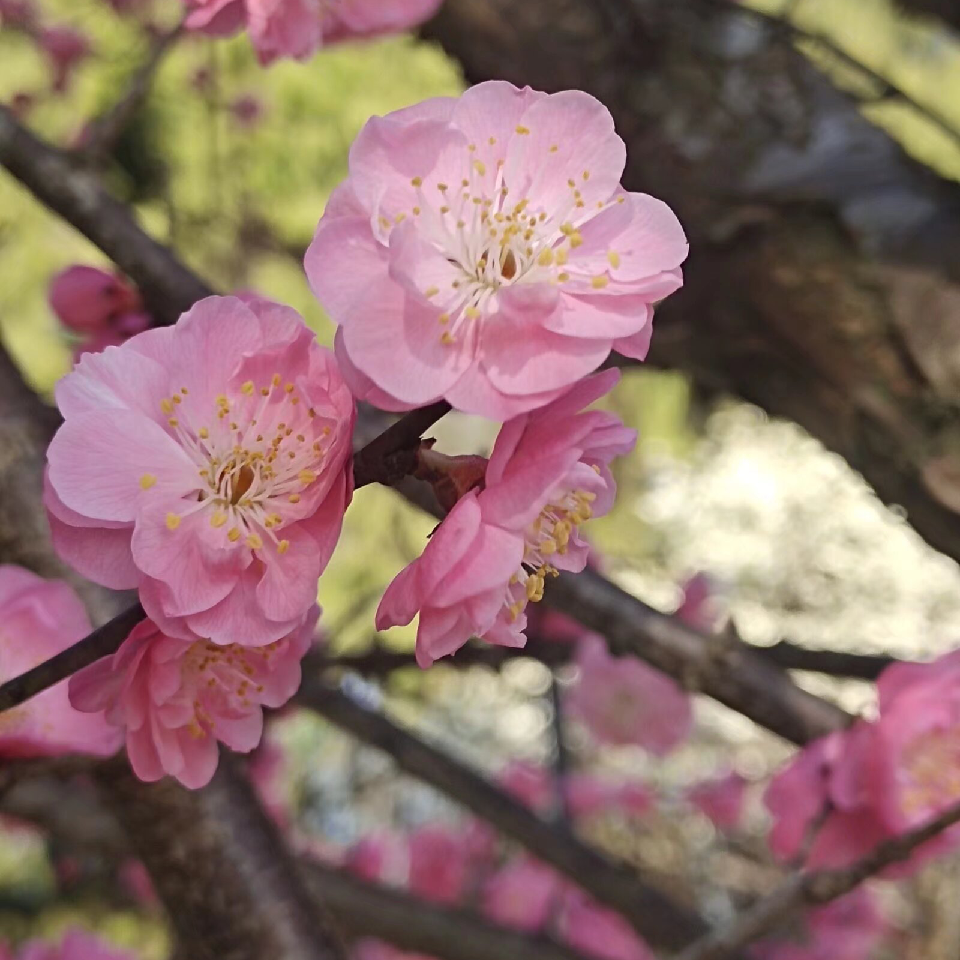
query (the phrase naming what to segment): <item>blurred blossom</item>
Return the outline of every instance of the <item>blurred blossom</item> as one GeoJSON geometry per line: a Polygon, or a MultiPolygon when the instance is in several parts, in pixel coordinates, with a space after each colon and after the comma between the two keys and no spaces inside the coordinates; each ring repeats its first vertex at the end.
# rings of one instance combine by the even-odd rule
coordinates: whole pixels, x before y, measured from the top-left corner
{"type": "Polygon", "coordinates": [[[730,772],[723,776],[698,783],[689,788],[686,793],[686,800],[699,810],[720,830],[726,831],[735,829],[739,825],[742,818],[747,783],[744,778],[735,772],[730,772]]]}
{"type": "Polygon", "coordinates": [[[530,933],[541,930],[547,923],[564,883],[560,875],[550,868],[529,857],[521,856],[507,863],[485,881],[482,893],[482,911],[489,919],[504,926],[530,933]]]}
{"type": "Polygon", "coordinates": [[[33,0],[0,0],[0,27],[13,27],[27,31],[33,31],[38,21],[36,7],[33,0]]]}
{"type": "Polygon", "coordinates": [[[238,97],[231,102],[228,108],[232,117],[243,129],[251,129],[256,126],[263,117],[265,112],[263,101],[252,94],[245,94],[238,97]]]}
{"type": "Polygon", "coordinates": [[[22,960],[137,960],[134,954],[114,947],[106,943],[95,936],[84,931],[75,929],[67,931],[61,940],[55,943],[43,940],[32,940],[22,945],[16,954],[10,954],[11,959],[22,960]]]}
{"type": "Polygon", "coordinates": [[[432,902],[454,904],[460,901],[466,889],[470,874],[469,867],[468,850],[460,833],[440,826],[426,825],[413,832],[409,838],[409,873],[408,886],[411,891],[432,902]]]}
{"type": "Polygon", "coordinates": [[[566,896],[561,921],[561,933],[564,940],[575,949],[599,960],[654,960],[654,955],[625,919],[615,912],[597,905],[578,889],[571,888],[566,896]]]}
{"type": "Polygon", "coordinates": [[[401,843],[397,837],[381,831],[364,837],[347,850],[344,859],[345,868],[359,878],[371,882],[388,882],[396,880],[400,861],[402,857],[401,843]]]}
{"type": "Polygon", "coordinates": [[[689,736],[693,720],[690,699],[671,678],[631,656],[615,657],[610,655],[602,638],[592,634],[578,644],[576,659],[580,675],[565,697],[570,716],[578,717],[599,742],[617,745],[636,744],[659,756],[666,756],[689,736]]]}
{"type": "Polygon", "coordinates": [[[77,333],[90,334],[106,330],[117,320],[127,314],[140,315],[140,298],[135,289],[118,274],[83,265],[73,265],[56,274],[51,280],[48,292],[49,303],[60,322],[69,329],[77,333]]]}
{"type": "Polygon", "coordinates": [[[675,615],[688,625],[703,632],[712,633],[716,632],[721,628],[726,617],[720,584],[706,573],[697,573],[682,585],[683,599],[675,615]]]}
{"type": "MultiPolygon", "coordinates": [[[[0,682],[15,677],[62,651],[91,632],[92,626],[82,603],[68,584],[44,579],[18,566],[0,564],[0,682]]],[[[73,752],[109,757],[120,747],[121,737],[101,716],[88,716],[75,710],[69,702],[67,684],[64,680],[0,716],[0,757],[53,756],[73,752]]]]}
{"type": "Polygon", "coordinates": [[[59,93],[65,92],[69,86],[75,69],[91,54],[91,46],[85,35],[71,27],[49,27],[40,30],[37,37],[40,46],[50,60],[53,71],[52,88],[59,93]]]}

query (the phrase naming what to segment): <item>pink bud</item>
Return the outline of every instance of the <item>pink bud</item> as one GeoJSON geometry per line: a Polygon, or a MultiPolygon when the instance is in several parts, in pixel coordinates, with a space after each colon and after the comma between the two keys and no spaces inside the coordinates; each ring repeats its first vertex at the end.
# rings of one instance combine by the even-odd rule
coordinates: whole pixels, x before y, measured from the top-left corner
{"type": "Polygon", "coordinates": [[[119,277],[94,267],[74,265],[57,274],[51,282],[48,296],[50,305],[62,324],[72,330],[83,333],[93,333],[103,331],[114,318],[139,310],[139,298],[135,290],[119,277]]]}

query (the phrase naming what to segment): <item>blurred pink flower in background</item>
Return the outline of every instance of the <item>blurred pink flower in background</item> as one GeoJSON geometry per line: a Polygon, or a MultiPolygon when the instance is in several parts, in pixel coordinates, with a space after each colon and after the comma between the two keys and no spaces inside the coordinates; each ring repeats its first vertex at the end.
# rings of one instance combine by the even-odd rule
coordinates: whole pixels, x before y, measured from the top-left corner
{"type": "Polygon", "coordinates": [[[459,902],[466,889],[470,874],[468,851],[462,835],[456,830],[434,825],[425,825],[412,833],[409,838],[409,868],[408,887],[414,893],[432,902],[450,904],[459,902]]]}
{"type": "Polygon", "coordinates": [[[445,398],[457,409],[502,421],[543,405],[598,367],[613,348],[638,359],[647,354],[654,303],[679,288],[688,245],[676,216],[662,201],[620,189],[626,151],[606,107],[584,92],[568,91],[549,95],[497,80],[470,87],[459,99],[436,98],[368,122],[350,149],[349,176],[330,200],[304,262],[313,291],[339,328],[338,351],[350,359],[344,371],[359,395],[394,410],[407,409],[445,398]]]}
{"type": "Polygon", "coordinates": [[[382,598],[377,615],[377,629],[409,623],[418,611],[417,659],[422,668],[458,649],[472,636],[512,648],[525,645],[526,605],[541,600],[546,579],[561,570],[580,571],[586,564],[590,547],[580,536],[580,526],[592,517],[604,515],[613,504],[616,486],[608,462],[633,448],[637,435],[612,414],[582,409],[610,391],[620,376],[612,370],[586,378],[544,408],[506,422],[501,429],[487,465],[483,490],[468,492],[434,531],[421,556],[395,577],[382,598]]]}
{"type": "Polygon", "coordinates": [[[549,810],[556,800],[556,791],[552,772],[543,765],[521,760],[512,760],[504,766],[497,776],[497,782],[503,789],[526,806],[541,814],[549,810]]]}
{"type": "Polygon", "coordinates": [[[33,0],[0,0],[0,27],[11,27],[30,32],[34,30],[38,22],[37,10],[33,0]]]}
{"type": "Polygon", "coordinates": [[[246,28],[260,62],[266,66],[282,56],[307,60],[324,45],[354,38],[364,38],[411,29],[430,17],[443,0],[185,0],[190,11],[187,21],[187,28],[220,37],[229,36],[246,28]]]}
{"type": "Polygon", "coordinates": [[[869,888],[861,886],[849,894],[821,907],[810,910],[806,916],[801,936],[797,941],[775,940],[761,942],[750,948],[750,955],[756,960],[868,960],[892,929],[880,910],[875,897],[869,888]]]}
{"type": "Polygon", "coordinates": [[[244,303],[230,296],[202,299],[172,327],[150,330],[98,355],[87,355],[55,388],[64,422],[49,447],[45,498],[56,548],[82,575],[116,589],[138,587],[146,612],[164,633],[190,640],[203,635],[215,643],[268,644],[296,630],[315,602],[318,579],[336,545],[352,487],[351,450],[355,406],[332,358],[294,310],[261,300],[244,303]]]}
{"type": "Polygon", "coordinates": [[[599,960],[654,960],[654,955],[625,919],[615,912],[597,905],[578,889],[570,887],[565,898],[561,922],[562,937],[573,948],[599,960]]]}
{"type": "Polygon", "coordinates": [[[504,926],[531,933],[541,930],[546,924],[564,884],[562,878],[552,869],[531,858],[524,856],[510,861],[498,870],[484,882],[482,893],[482,911],[491,920],[504,926]]]}
{"type": "Polygon", "coordinates": [[[683,599],[675,614],[680,619],[691,627],[707,633],[718,632],[727,616],[722,590],[719,582],[709,575],[701,572],[692,576],[682,585],[683,599]]]}
{"type": "Polygon", "coordinates": [[[90,44],[85,35],[70,27],[50,27],[39,30],[37,40],[42,51],[47,55],[53,71],[52,88],[59,93],[65,92],[71,83],[74,71],[92,52],[90,44]]]}
{"type": "Polygon", "coordinates": [[[218,762],[217,740],[238,751],[249,752],[259,744],[263,730],[263,707],[281,707],[299,688],[301,677],[300,662],[311,645],[320,608],[314,607],[291,635],[265,646],[246,648],[238,645],[220,646],[199,638],[192,642],[166,636],[149,619],[137,625],[117,653],[77,672],[70,680],[70,700],[78,710],[91,713],[103,712],[107,721],[124,731],[130,763],[140,780],[153,781],[169,774],[191,789],[202,787],[212,778],[218,762]]]}
{"type": "Polygon", "coordinates": [[[636,744],[658,756],[666,756],[689,736],[693,719],[690,699],[671,678],[633,657],[612,657],[601,637],[590,635],[579,643],[576,658],[580,676],[565,696],[569,713],[580,720],[599,742],[617,745],[636,744]]]}
{"type": "Polygon", "coordinates": [[[245,129],[253,129],[263,117],[265,113],[265,108],[262,100],[253,94],[244,94],[234,99],[229,106],[229,112],[239,126],[245,129]]]}
{"type": "Polygon", "coordinates": [[[399,872],[399,865],[405,854],[401,839],[385,831],[364,836],[347,850],[342,863],[346,869],[361,879],[373,882],[384,882],[394,880],[399,872]]]}
{"type": "MultiPolygon", "coordinates": [[[[20,567],[0,564],[0,682],[17,676],[59,653],[91,632],[92,626],[83,605],[70,586],[63,582],[46,580],[20,567]]],[[[123,738],[100,716],[88,716],[71,707],[68,696],[67,681],[62,681],[20,705],[0,715],[0,757],[52,756],[73,752],[109,757],[119,748],[123,738]]]]}
{"type": "Polygon", "coordinates": [[[735,829],[742,820],[747,782],[742,776],[735,772],[730,772],[722,776],[700,782],[687,789],[686,800],[703,813],[720,830],[725,831],[735,829]]]}
{"type": "Polygon", "coordinates": [[[48,292],[50,306],[62,324],[76,333],[91,334],[105,330],[115,321],[129,314],[138,314],[141,309],[140,297],[135,289],[118,274],[86,265],[73,265],[63,270],[52,278],[48,292]]]}

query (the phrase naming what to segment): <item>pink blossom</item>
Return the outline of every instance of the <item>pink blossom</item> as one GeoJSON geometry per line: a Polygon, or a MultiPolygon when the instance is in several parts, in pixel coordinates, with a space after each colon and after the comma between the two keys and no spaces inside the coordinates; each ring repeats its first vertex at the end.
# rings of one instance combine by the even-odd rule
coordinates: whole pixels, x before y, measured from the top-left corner
{"type": "Polygon", "coordinates": [[[50,445],[46,501],[55,545],[63,558],[88,578],[112,588],[137,588],[148,615],[169,637],[208,637],[215,643],[268,644],[294,631],[315,601],[318,578],[334,550],[352,488],[351,445],[355,407],[333,359],[293,310],[261,300],[244,303],[230,296],[202,299],[172,327],[150,330],[98,355],[87,355],[57,386],[56,397],[65,421],[50,445]]]}
{"type": "Polygon", "coordinates": [[[127,313],[136,313],[140,308],[140,298],[136,291],[119,275],[85,265],[73,265],[60,272],[51,280],[48,294],[50,306],[62,324],[69,329],[82,334],[96,333],[108,327],[112,321],[127,313]]]}
{"type": "Polygon", "coordinates": [[[34,29],[38,20],[36,7],[33,0],[0,0],[0,27],[14,27],[31,33],[34,29]]]}
{"type": "Polygon", "coordinates": [[[434,99],[368,122],[350,150],[349,176],[331,198],[304,262],[314,292],[338,327],[338,346],[350,362],[345,372],[358,395],[391,409],[410,409],[444,398],[458,409],[502,421],[545,404],[600,365],[612,349],[643,359],[649,344],[654,303],[679,288],[688,245],[674,213],[658,199],[620,189],[626,150],[605,107],[586,93],[572,90],[550,95],[493,80],[471,88],[458,99],[434,99]]]}
{"type": "Polygon", "coordinates": [[[562,888],[562,881],[555,871],[529,857],[522,857],[509,862],[486,880],[483,886],[482,897],[482,912],[494,922],[510,928],[532,933],[542,929],[549,919],[552,907],[556,902],[562,888]]]}
{"type": "Polygon", "coordinates": [[[549,809],[556,799],[556,793],[552,773],[546,767],[528,761],[512,760],[497,775],[497,782],[506,792],[529,808],[541,813],[549,809]]]}
{"type": "Polygon", "coordinates": [[[734,772],[730,772],[722,776],[695,784],[686,793],[687,800],[710,820],[720,830],[727,831],[738,827],[742,817],[747,783],[742,776],[734,772]]]}
{"type": "Polygon", "coordinates": [[[231,114],[240,127],[247,129],[255,127],[264,115],[265,109],[262,100],[252,94],[246,94],[238,97],[230,103],[229,109],[231,114]]]}
{"type": "Polygon", "coordinates": [[[619,914],[597,905],[578,889],[570,888],[565,901],[561,924],[563,939],[575,949],[600,960],[654,960],[654,956],[647,946],[636,934],[630,925],[619,914]]]}
{"type": "Polygon", "coordinates": [[[280,707],[296,692],[301,680],[300,662],[310,646],[319,611],[316,605],[290,635],[265,646],[251,648],[238,645],[221,646],[199,638],[191,642],[166,636],[150,619],[138,624],[117,652],[76,673],[70,680],[70,700],[77,709],[91,713],[105,711],[106,720],[125,732],[128,757],[135,773],[141,780],[154,781],[169,774],[191,789],[201,787],[211,780],[218,761],[217,740],[240,752],[249,752],[259,744],[263,730],[262,707],[280,707]]]}
{"type": "Polygon", "coordinates": [[[453,904],[459,902],[466,889],[469,865],[466,848],[461,837],[442,827],[427,825],[416,830],[409,838],[409,873],[408,884],[411,891],[425,899],[438,903],[453,904]]]}
{"type": "Polygon", "coordinates": [[[52,85],[54,90],[62,93],[68,88],[74,71],[91,53],[90,43],[82,33],[69,27],[51,27],[40,30],[37,36],[40,47],[50,60],[54,75],[52,85]]]}
{"type": "Polygon", "coordinates": [[[570,716],[576,716],[599,741],[617,745],[636,744],[659,756],[665,756],[688,737],[692,726],[692,712],[689,697],[667,676],[633,657],[614,657],[610,655],[603,640],[594,634],[579,643],[576,660],[579,670],[579,679],[566,696],[570,716]]]}
{"type": "Polygon", "coordinates": [[[47,941],[33,940],[23,945],[17,955],[17,960],[136,960],[132,954],[109,945],[91,934],[78,929],[67,931],[61,942],[56,944],[47,941]]]}
{"type": "Polygon", "coordinates": [[[715,632],[721,627],[725,616],[719,585],[706,573],[697,573],[686,581],[683,586],[683,599],[675,615],[686,624],[701,631],[711,633],[715,632]]]}
{"type": "Polygon", "coordinates": [[[546,578],[562,570],[580,572],[587,562],[589,546],[580,536],[580,526],[592,516],[603,516],[613,504],[616,485],[609,468],[610,459],[632,449],[637,436],[610,413],[581,410],[610,391],[618,379],[618,371],[610,370],[587,378],[541,410],[516,417],[502,426],[487,466],[483,489],[467,493],[434,532],[422,555],[402,571],[387,588],[377,613],[377,629],[408,623],[420,612],[416,651],[418,663],[423,667],[458,649],[473,635],[500,645],[519,647],[525,644],[526,606],[542,598],[546,578]]]}
{"type": "Polygon", "coordinates": [[[187,28],[201,31],[213,36],[229,36],[246,28],[261,64],[266,65],[281,57],[292,57],[303,61],[315,54],[322,46],[348,39],[369,37],[403,31],[418,25],[434,13],[443,0],[187,0],[188,7],[193,8],[187,19],[187,28]]]}
{"type": "MultiPolygon", "coordinates": [[[[65,582],[46,580],[18,566],[0,564],[0,682],[21,674],[62,651],[91,632],[92,627],[81,601],[65,582]]],[[[0,757],[50,756],[73,752],[109,757],[120,747],[121,737],[100,717],[88,717],[70,706],[66,681],[62,681],[19,706],[0,715],[0,757]]]]}
{"type": "Polygon", "coordinates": [[[616,795],[617,806],[625,813],[639,817],[645,816],[656,806],[656,796],[651,789],[640,783],[632,782],[621,785],[616,795]]]}
{"type": "Polygon", "coordinates": [[[381,882],[391,879],[395,873],[395,865],[400,861],[402,852],[397,838],[389,833],[378,833],[363,837],[348,850],[344,858],[344,867],[361,879],[373,882],[381,882]]]}
{"type": "Polygon", "coordinates": [[[750,953],[758,960],[868,960],[890,930],[890,925],[879,909],[873,894],[868,888],[861,886],[845,896],[808,912],[801,939],[797,942],[783,941],[767,941],[757,944],[750,953]]]}

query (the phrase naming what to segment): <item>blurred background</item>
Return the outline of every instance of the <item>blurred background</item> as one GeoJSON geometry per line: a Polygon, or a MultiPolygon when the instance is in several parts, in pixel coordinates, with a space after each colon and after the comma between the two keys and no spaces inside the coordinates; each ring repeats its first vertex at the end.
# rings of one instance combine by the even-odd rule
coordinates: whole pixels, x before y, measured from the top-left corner
{"type": "MultiPolygon", "coordinates": [[[[956,646],[960,630],[960,574],[950,552],[960,487],[955,423],[960,382],[957,231],[960,169],[960,39],[943,21],[912,18],[886,0],[754,0],[755,15],[722,3],[625,3],[600,22],[606,4],[527,0],[520,12],[501,2],[450,2],[423,35],[336,46],[307,62],[259,67],[245,36],[224,42],[188,35],[164,58],[151,93],[112,149],[106,168],[110,188],[136,207],[143,223],[219,289],[256,291],[295,306],[328,345],[333,331],[304,281],[302,256],[332,188],[345,176],[348,146],[366,119],[496,74],[542,86],[583,85],[606,97],[633,152],[628,186],[663,196],[677,208],[692,240],[689,287],[659,314],[650,364],[627,369],[609,404],[641,434],[636,452],[617,464],[617,508],[590,529],[605,574],[664,612],[678,609],[691,578],[709,585],[712,624],[731,623],[748,642],[924,659],[956,646]],[[539,19],[556,30],[522,63],[539,19]],[[617,46],[599,57],[593,30],[617,46]]],[[[406,668],[353,680],[360,695],[492,777],[556,766],[559,730],[569,769],[634,785],[650,794],[644,810],[601,805],[574,825],[589,840],[626,855],[715,920],[727,919],[777,875],[763,844],[769,822],[760,798],[770,775],[790,753],[784,743],[737,714],[697,697],[692,735],[663,758],[634,745],[601,744],[556,705],[578,682],[577,666],[517,657],[502,666],[406,668]],[[734,773],[745,785],[742,814],[720,827],[689,798],[690,787],[734,773]]],[[[456,806],[312,715],[292,709],[272,718],[256,769],[258,780],[304,853],[340,861],[363,838],[388,834],[405,839],[430,824],[464,837],[473,826],[456,806]]],[[[155,960],[168,956],[167,928],[137,865],[43,827],[44,798],[10,790],[0,801],[0,938],[15,941],[80,922],[155,960]]],[[[82,142],[85,121],[112,104],[155,40],[182,15],[178,0],[111,6],[103,0],[37,0],[45,22],[78,30],[89,44],[62,94],[50,93],[51,64],[39,46],[16,29],[0,29],[0,94],[41,134],[65,147],[82,142]]],[[[102,256],[7,177],[0,177],[0,335],[34,387],[48,397],[78,346],[47,305],[49,278],[70,263],[105,265],[102,256]]],[[[420,551],[433,523],[386,489],[361,491],[320,589],[328,648],[335,657],[412,650],[413,630],[375,637],[372,617],[385,584],[420,551]]],[[[955,957],[960,946],[960,862],[947,857],[908,883],[879,892],[890,934],[870,947],[874,956],[955,957]]],[[[488,451],[495,432],[487,423],[451,414],[434,431],[448,453],[488,451]]],[[[872,684],[798,671],[797,682],[854,710],[872,710],[872,684]]]]}

